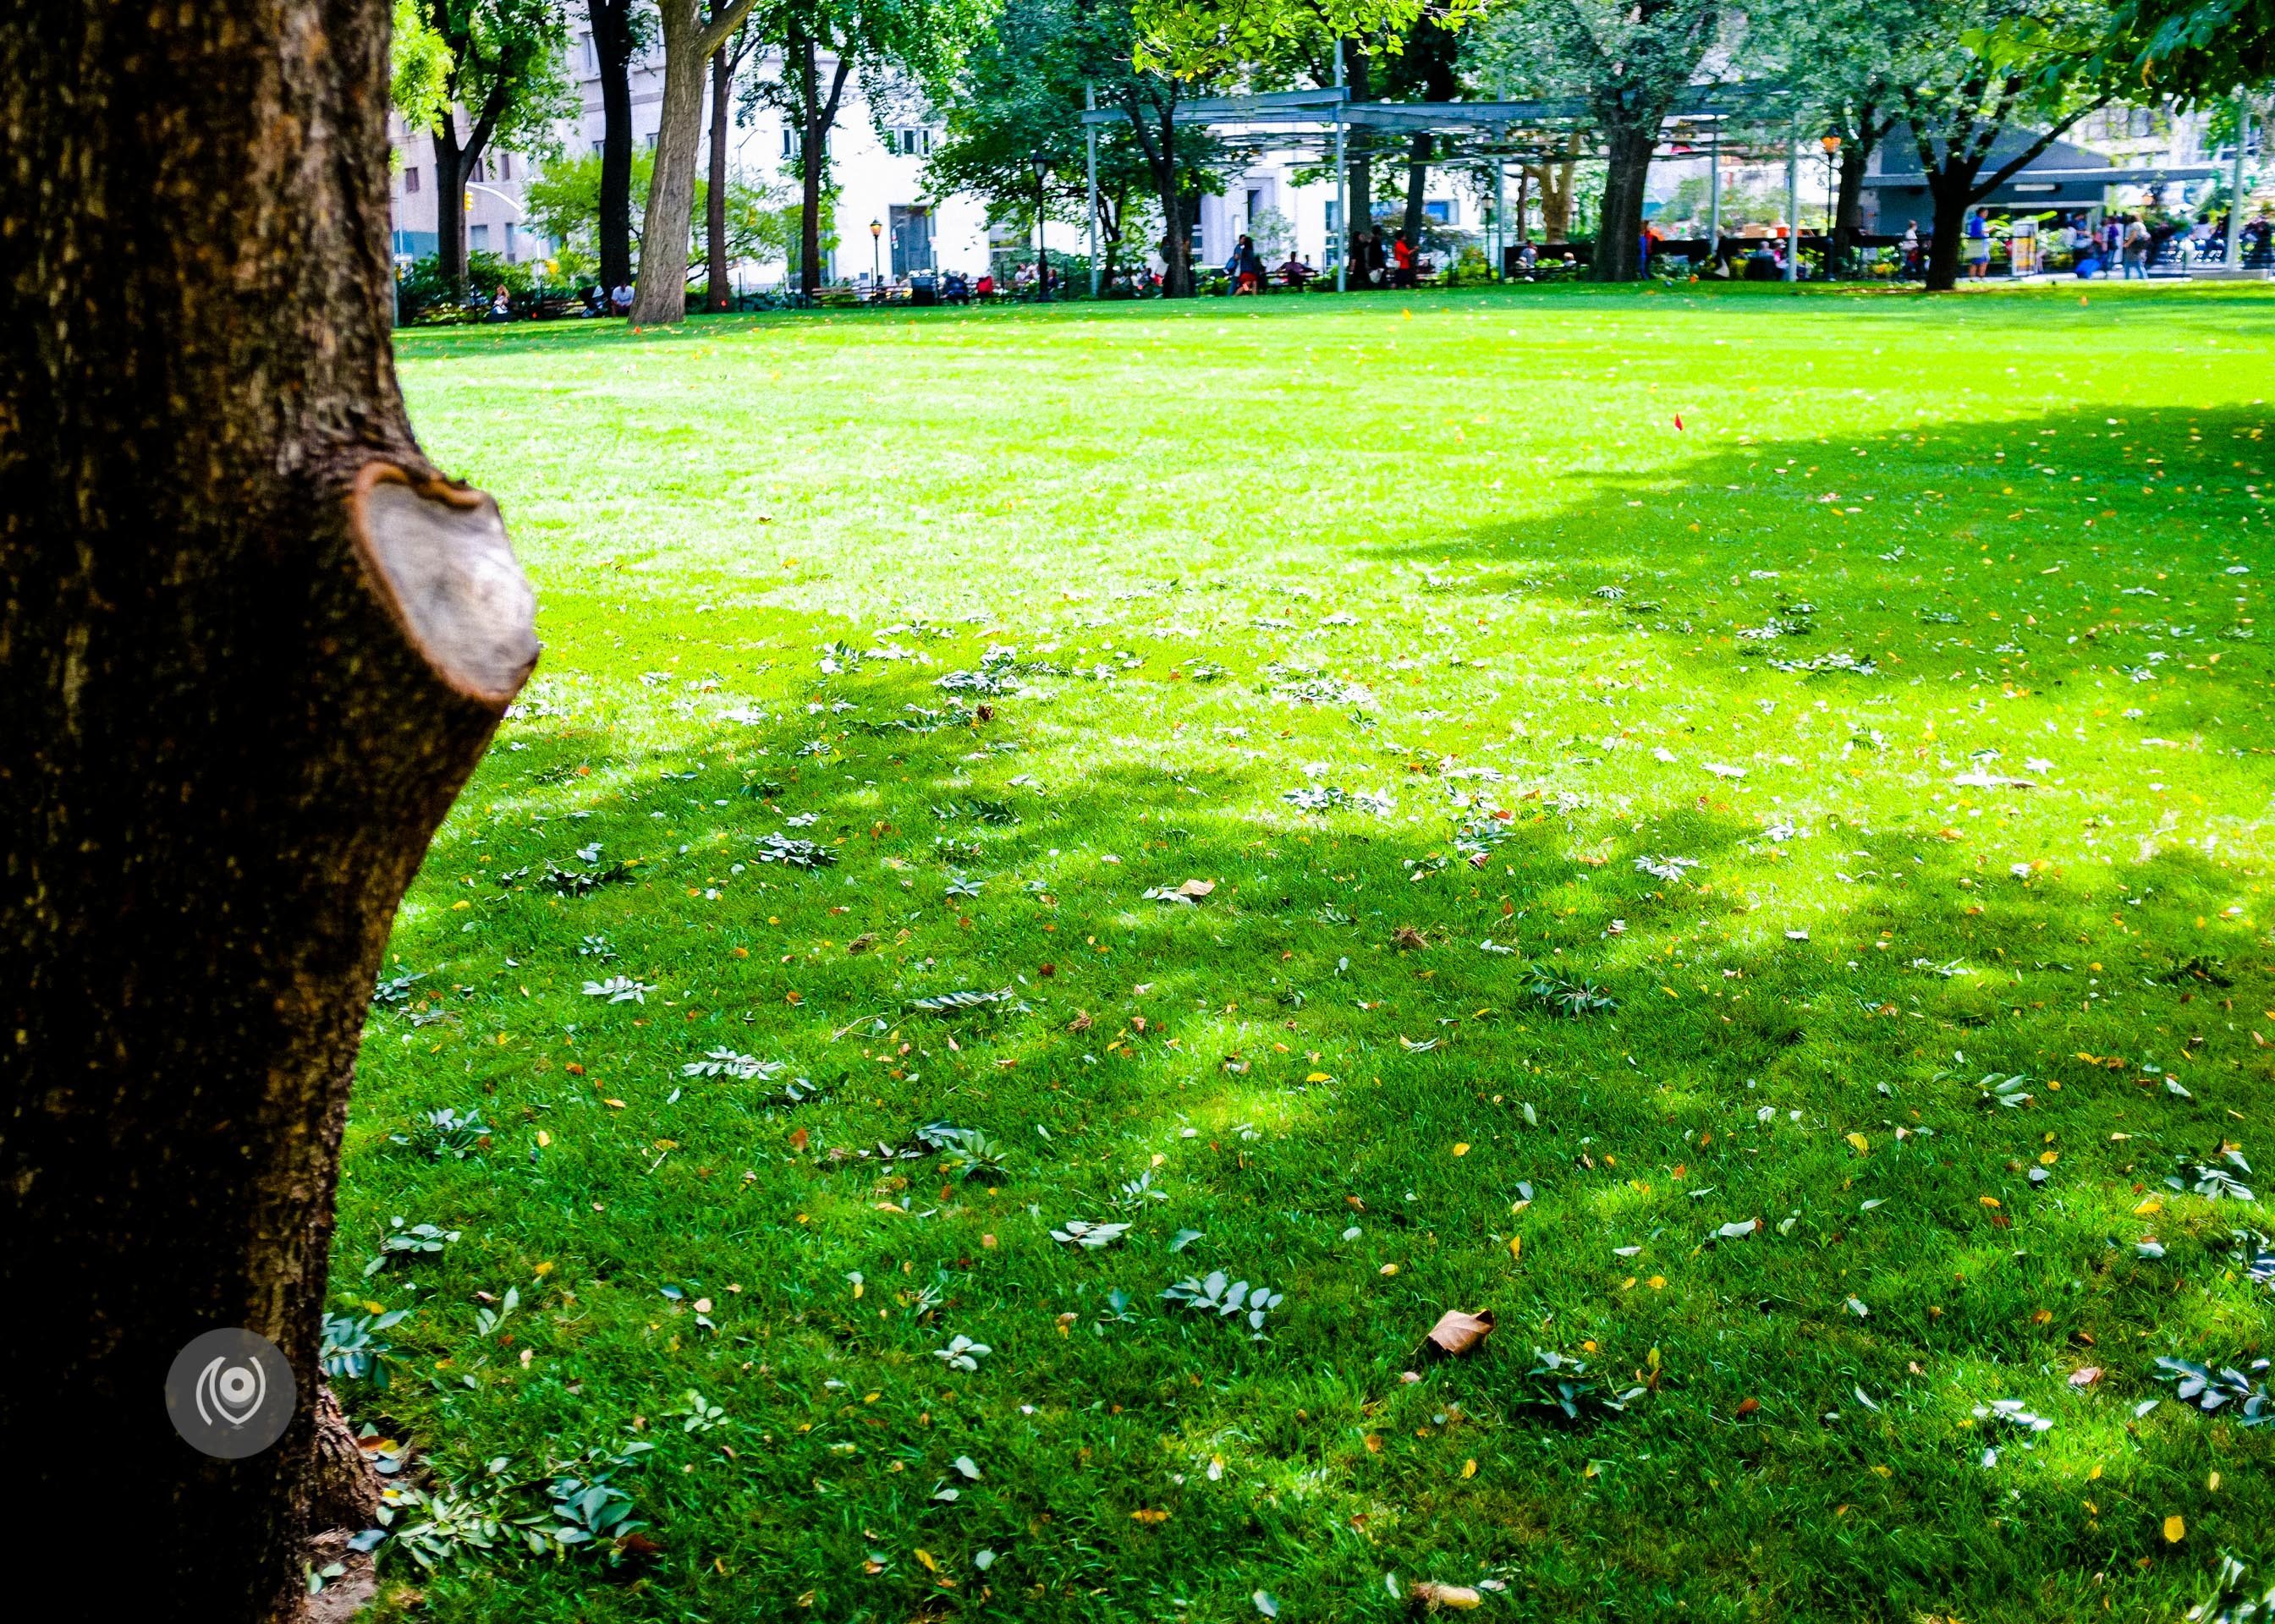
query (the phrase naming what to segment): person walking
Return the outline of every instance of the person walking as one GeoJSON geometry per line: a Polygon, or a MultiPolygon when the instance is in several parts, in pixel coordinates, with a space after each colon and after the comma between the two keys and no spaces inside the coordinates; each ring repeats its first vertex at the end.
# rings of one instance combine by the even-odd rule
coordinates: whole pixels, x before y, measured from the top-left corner
{"type": "Polygon", "coordinates": [[[1394,285],[1400,288],[1411,288],[1416,285],[1415,251],[1402,231],[1394,237],[1392,246],[1394,266],[1394,285]]]}
{"type": "Polygon", "coordinates": [[[1233,280],[1233,292],[1236,295],[1259,295],[1263,289],[1264,268],[1251,235],[1242,234],[1239,238],[1228,268],[1233,280]]]}
{"type": "Polygon", "coordinates": [[[2125,280],[2147,279],[2147,261],[2151,238],[2146,224],[2138,216],[2127,216],[2122,237],[2122,274],[2125,280]]]}
{"type": "Polygon", "coordinates": [[[1991,236],[1987,208],[1970,211],[1966,220],[1964,249],[1969,280],[1981,280],[1986,276],[1991,253],[1991,236]]]}
{"type": "Polygon", "coordinates": [[[1908,220],[1899,245],[1901,274],[1908,279],[1918,275],[1921,247],[1916,220],[1908,220]]]}

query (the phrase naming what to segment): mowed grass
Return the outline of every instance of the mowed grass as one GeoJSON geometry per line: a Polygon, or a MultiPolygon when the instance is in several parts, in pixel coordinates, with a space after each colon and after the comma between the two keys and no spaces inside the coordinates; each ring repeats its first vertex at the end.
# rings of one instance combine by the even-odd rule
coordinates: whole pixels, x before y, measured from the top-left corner
{"type": "Polygon", "coordinates": [[[1969,296],[1567,291],[870,316],[405,335],[398,350],[415,423],[439,463],[495,493],[541,594],[545,659],[407,901],[364,1051],[341,1190],[334,1306],[402,1309],[390,1386],[344,1383],[350,1410],[415,1448],[428,1487],[537,1516],[552,1469],[586,1449],[654,1445],[618,1474],[653,1553],[553,1560],[461,1543],[432,1575],[382,1545],[392,1615],[513,1620],[1394,1619],[1414,1581],[1479,1586],[1485,1617],[2022,1620],[2176,1618],[2230,1551],[2275,1581],[2275,1433],[2177,1402],[2157,1356],[2241,1364],[2267,1353],[2270,1304],[2231,1232],[2274,1228],[2262,1205],[2167,1188],[2228,1144],[2275,1161],[2271,1068],[2269,545],[2275,302],[2262,290],[2097,288],[1969,296]],[[1284,1295],[1262,1331],[1160,1296],[1215,1270],[1284,1295]],[[1466,1357],[1425,1361],[1423,1338],[1444,1311],[1493,1311],[1498,1328],[1466,1357]],[[939,1122],[982,1134],[1001,1178],[974,1177],[918,1132],[939,1122]],[[365,1275],[395,1217],[461,1238],[365,1275]],[[430,1155],[419,1117],[478,1110],[480,1143],[430,1155]],[[768,836],[819,842],[829,866],[760,861],[768,836]],[[1569,1016],[1534,987],[1596,988],[1615,1005],[1569,1016]],[[1053,1240],[1074,1220],[1130,1227],[1099,1250],[1053,1240]],[[654,990],[618,1003],[580,989],[620,975],[654,990]],[[1001,1001],[941,1014],[915,1001],[968,991],[1001,1001]],[[713,1050],[769,1065],[689,1075],[713,1050]]]}

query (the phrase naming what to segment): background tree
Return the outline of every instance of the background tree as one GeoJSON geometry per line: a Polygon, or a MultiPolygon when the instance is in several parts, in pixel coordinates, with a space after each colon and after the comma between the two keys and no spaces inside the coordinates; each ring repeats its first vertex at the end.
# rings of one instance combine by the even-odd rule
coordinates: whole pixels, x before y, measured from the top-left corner
{"type": "Polygon", "coordinates": [[[1606,165],[1591,272],[1597,281],[1625,282],[1641,276],[1639,249],[1649,166],[1667,117],[1716,46],[1725,43],[1725,17],[1720,0],[1515,0],[1488,20],[1478,52],[1491,63],[1498,94],[1572,95],[1583,99],[1606,165]]]}
{"type": "Polygon", "coordinates": [[[1835,268],[1850,265],[1861,231],[1863,179],[1882,142],[1902,125],[1903,108],[1898,80],[1903,42],[1919,34],[1922,0],[1780,0],[1750,13],[1745,64],[1750,72],[1793,88],[1802,97],[1803,128],[1840,138],[1831,260],[1835,268]]]}
{"type": "Polygon", "coordinates": [[[630,284],[633,276],[632,175],[634,151],[630,79],[631,62],[653,42],[655,13],[636,0],[586,0],[601,94],[603,128],[599,178],[597,246],[600,283],[608,291],[630,284]]]}
{"type": "MultiPolygon", "coordinates": [[[[968,54],[947,99],[944,135],[926,164],[926,190],[933,196],[964,194],[986,200],[991,220],[1032,223],[1037,191],[1030,157],[1043,151],[1057,161],[1046,181],[1046,210],[1056,218],[1082,222],[1087,207],[1082,118],[1085,87],[1093,90],[1101,107],[1123,112],[1122,122],[1097,128],[1103,271],[1108,282],[1130,257],[1128,232],[1146,211],[1143,200],[1158,194],[1153,167],[1127,115],[1132,90],[1167,89],[1159,75],[1133,68],[1134,39],[1127,4],[1100,5],[1093,0],[1036,0],[1008,9],[968,54]]],[[[1213,183],[1214,147],[1181,129],[1172,134],[1185,175],[1176,189],[1182,197],[1213,183]]]]}
{"type": "Polygon", "coordinates": [[[210,0],[121,12],[110,0],[46,0],[0,9],[0,111],[11,152],[0,176],[0,693],[11,720],[0,736],[0,1420],[13,1505],[38,1507],[41,1556],[83,1585],[106,1585],[129,1530],[146,1613],[224,1624],[296,1617],[306,1530],[359,1512],[327,1500],[314,1401],[268,1451],[223,1463],[165,1434],[159,1383],[177,1351],[208,1327],[248,1326],[282,1348],[305,1401],[321,1394],[318,1351],[341,1131],[374,974],[401,893],[535,657],[531,600],[489,497],[448,480],[419,449],[395,387],[390,338],[388,0],[210,0]]]}
{"type": "Polygon", "coordinates": [[[2121,79],[2088,53],[2057,50],[2037,53],[1996,49],[1993,43],[2016,25],[2082,35],[2099,24],[2104,9],[2098,0],[1922,0],[1902,13],[1903,26],[1893,39],[1893,81],[1931,198],[1933,234],[1924,281],[1929,291],[1947,291],[1955,285],[1966,213],[2042,155],[2081,118],[2115,100],[2121,79]],[[2019,126],[2022,138],[1998,151],[2000,136],[2019,126]]]}
{"type": "Polygon", "coordinates": [[[714,52],[711,61],[711,106],[708,178],[705,199],[707,309],[715,313],[729,310],[732,303],[729,268],[735,257],[731,251],[729,216],[731,184],[729,139],[733,118],[733,83],[741,65],[755,51],[758,42],[747,22],[714,52]]]}
{"type": "MultiPolygon", "coordinates": [[[[963,47],[986,14],[986,0],[773,0],[755,13],[755,36],[782,51],[783,67],[777,95],[789,104],[799,136],[796,160],[803,191],[801,219],[809,238],[801,247],[799,272],[807,292],[818,291],[821,268],[819,230],[828,179],[827,139],[842,109],[843,88],[854,74],[898,73],[926,86],[945,85],[963,47]]],[[[654,173],[642,240],[649,245],[632,313],[637,323],[676,322],[684,315],[684,262],[677,259],[692,206],[705,64],[732,33],[753,15],[752,0],[714,0],[707,22],[701,15],[701,0],[657,0],[665,57],[665,79],[654,173]]]]}
{"type": "Polygon", "coordinates": [[[447,283],[461,286],[465,277],[465,207],[467,185],[478,177],[482,155],[495,144],[503,149],[541,153],[556,147],[555,124],[571,110],[564,71],[565,22],[557,0],[418,0],[425,26],[449,55],[450,66],[438,109],[427,127],[433,139],[440,269],[447,283]]]}
{"type": "MultiPolygon", "coordinates": [[[[1383,92],[1385,99],[1447,102],[1461,98],[1464,89],[1459,71],[1461,39],[1457,32],[1436,16],[1426,13],[1417,19],[1402,38],[1400,49],[1387,59],[1383,92]]],[[[1409,245],[1419,244],[1425,226],[1425,212],[1431,161],[1435,152],[1435,139],[1430,132],[1415,132],[1409,140],[1402,233],[1409,245]]]]}
{"type": "Polygon", "coordinates": [[[710,59],[750,16],[755,0],[656,0],[659,30],[664,57],[664,80],[641,240],[643,251],[631,319],[635,325],[676,324],[685,317],[689,235],[694,205],[696,155],[702,138],[701,114],[710,59]]]}

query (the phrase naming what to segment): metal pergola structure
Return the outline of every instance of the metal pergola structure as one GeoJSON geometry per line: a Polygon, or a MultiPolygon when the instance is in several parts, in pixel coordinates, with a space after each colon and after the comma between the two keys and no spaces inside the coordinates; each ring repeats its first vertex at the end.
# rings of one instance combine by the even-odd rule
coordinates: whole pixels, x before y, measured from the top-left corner
{"type": "MultiPolygon", "coordinates": [[[[1250,151],[1311,154],[1331,164],[1336,178],[1336,219],[1348,234],[1348,133],[1354,129],[1430,134],[1446,144],[1432,162],[1451,167],[1493,167],[1495,232],[1504,238],[1506,164],[1562,162],[1573,155],[1567,146],[1550,145],[1549,132],[1584,130],[1593,118],[1584,98],[1422,102],[1354,102],[1349,98],[1338,51],[1335,83],[1323,87],[1192,99],[1176,105],[1175,113],[1226,136],[1229,144],[1250,151]]],[[[1681,156],[1710,156],[1710,241],[1720,239],[1720,165],[1727,126],[1785,123],[1784,141],[1743,143],[1738,149],[1757,157],[1780,151],[1787,163],[1788,219],[1794,245],[1786,254],[1785,279],[1797,277],[1800,155],[1795,94],[1785,87],[1741,84],[1693,87],[1678,96],[1661,129],[1681,156]]],[[[1084,115],[1088,177],[1088,227],[1092,295],[1100,291],[1100,200],[1097,178],[1097,131],[1125,118],[1121,110],[1098,108],[1087,92],[1084,115]]],[[[1336,286],[1347,290],[1349,252],[1336,255],[1336,286]]]]}

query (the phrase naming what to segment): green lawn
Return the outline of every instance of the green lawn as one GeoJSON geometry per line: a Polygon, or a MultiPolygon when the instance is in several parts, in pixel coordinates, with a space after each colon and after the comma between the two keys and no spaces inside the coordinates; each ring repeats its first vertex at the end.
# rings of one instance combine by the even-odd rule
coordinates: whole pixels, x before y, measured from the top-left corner
{"type": "Polygon", "coordinates": [[[517,1620],[1394,1619],[1415,1581],[1478,1586],[1488,1619],[2171,1620],[2208,1592],[2223,1549],[2275,1583],[2275,1432],[2181,1402],[2158,1356],[2242,1365],[2268,1352],[2272,1294],[2249,1268],[2265,1205],[2194,1192],[2228,1144],[2271,1160],[2269,642],[2275,298],[2264,290],[2094,288],[1957,296],[1594,290],[713,321],[635,337],[615,325],[404,336],[405,388],[431,454],[497,495],[541,594],[546,658],[405,903],[368,1034],[345,1159],[333,1299],[343,1315],[394,1311],[389,1386],[344,1380],[351,1411],[415,1449],[432,1574],[397,1537],[380,1552],[395,1613],[517,1620]],[[542,1518],[552,1477],[640,1443],[615,1474],[653,1551],[480,1549],[478,1512],[542,1518]],[[1161,1295],[1213,1271],[1281,1293],[1262,1329],[1161,1295]],[[1417,1350],[1445,1310],[1498,1318],[1476,1352],[1432,1363],[1417,1350]],[[459,1237],[365,1273],[396,1217],[459,1237]]]}

